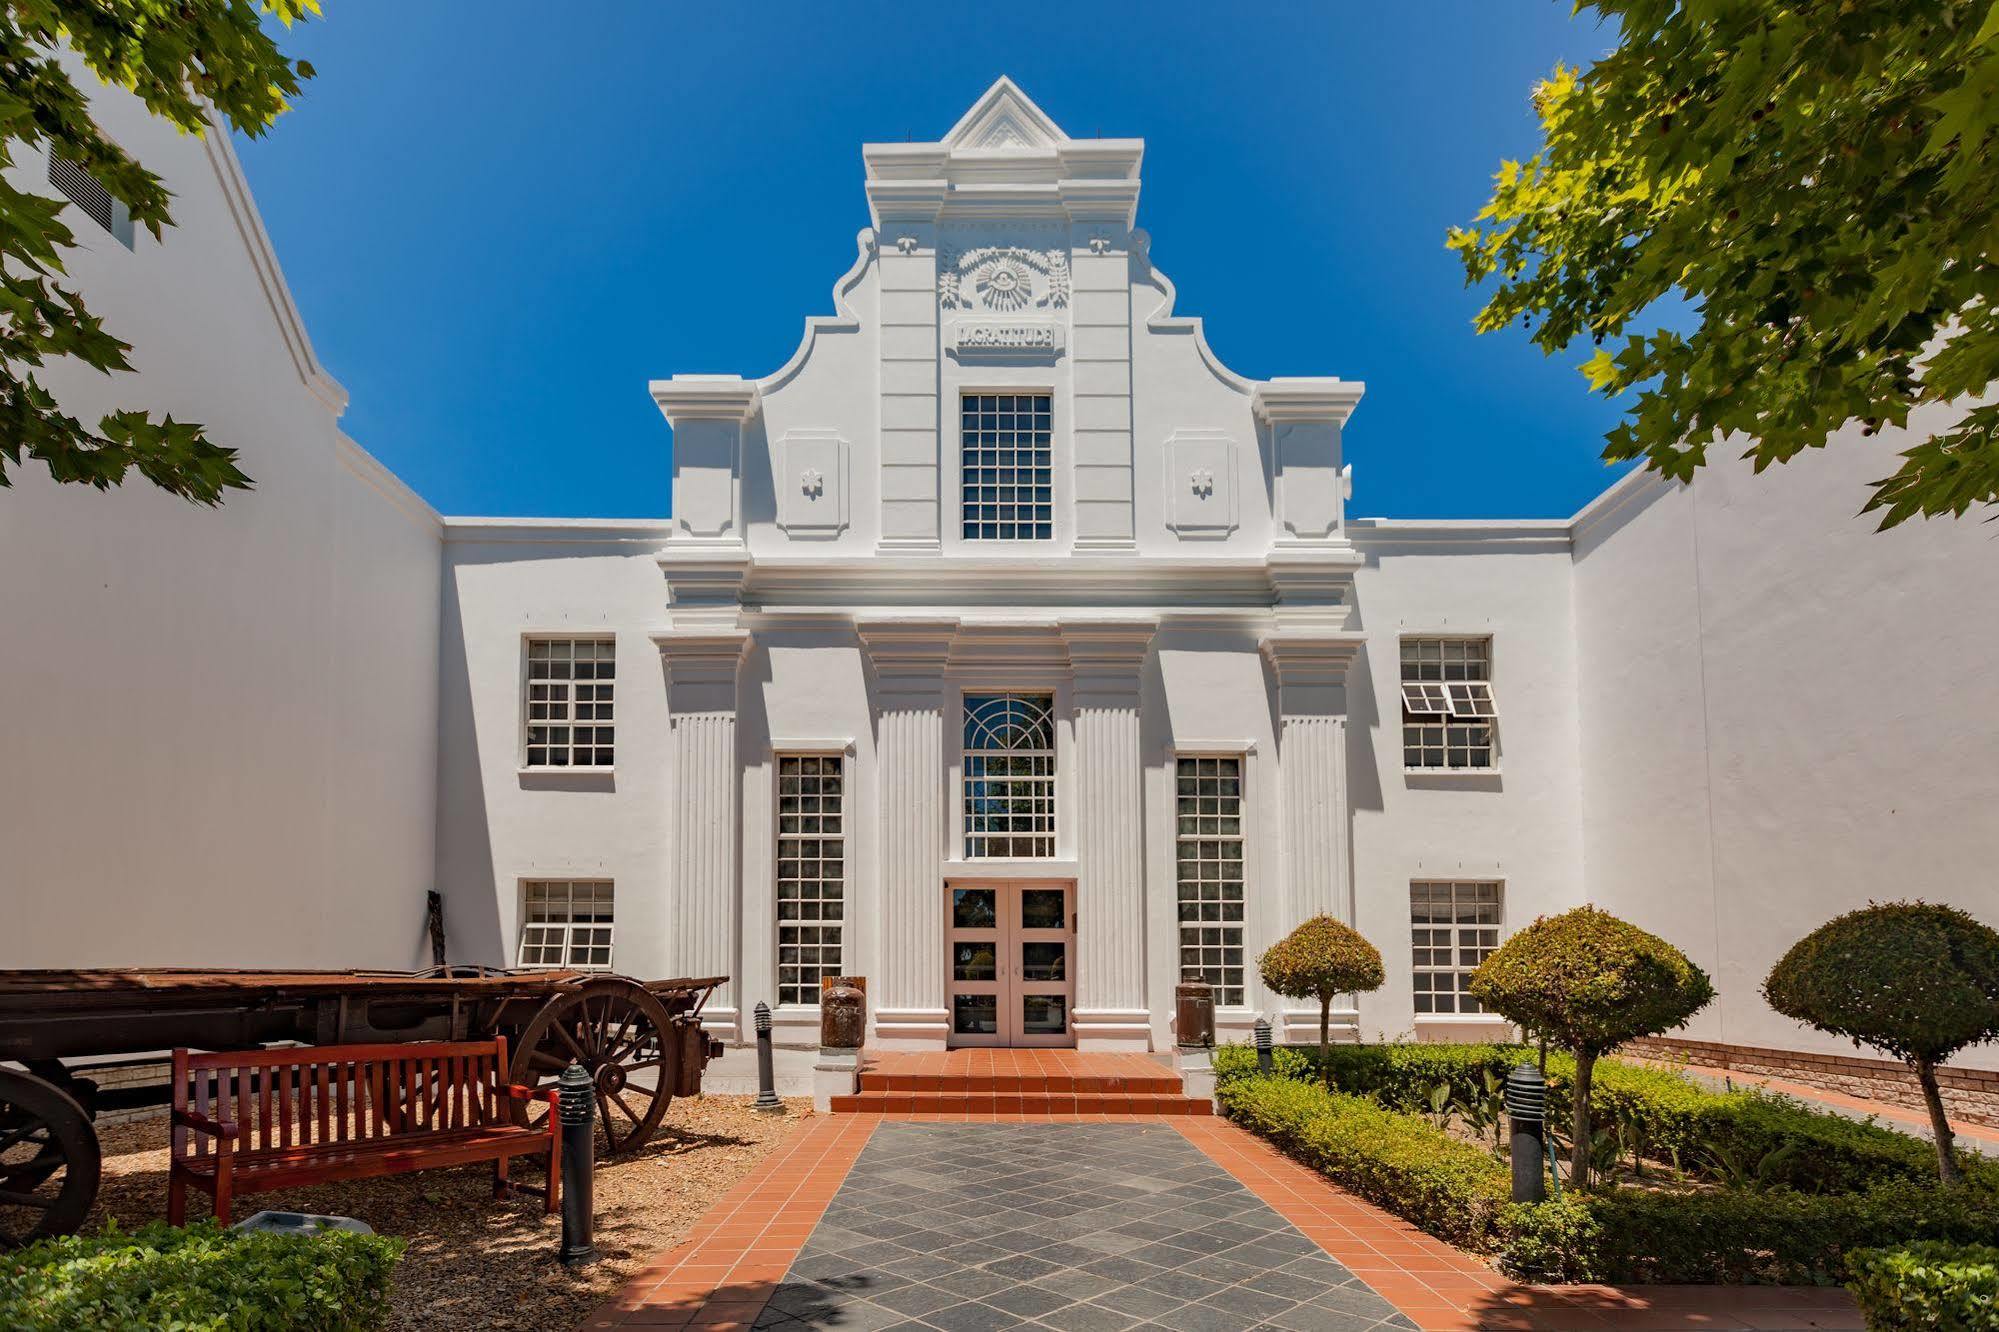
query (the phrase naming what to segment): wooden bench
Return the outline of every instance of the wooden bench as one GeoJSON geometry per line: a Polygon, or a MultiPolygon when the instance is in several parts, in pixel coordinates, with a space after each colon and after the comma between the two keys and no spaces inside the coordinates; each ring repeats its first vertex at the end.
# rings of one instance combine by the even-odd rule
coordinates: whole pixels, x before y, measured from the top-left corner
{"type": "Polygon", "coordinates": [[[371,1177],[493,1161],[496,1198],[508,1195],[508,1162],[516,1155],[547,1154],[546,1213],[558,1211],[560,1183],[560,1127],[556,1093],[507,1084],[507,1043],[503,1036],[490,1041],[343,1045],[209,1053],[173,1052],[169,1222],[184,1225],[189,1185],[211,1196],[215,1217],[228,1225],[234,1196],[335,1180],[371,1177]],[[514,1120],[516,1103],[546,1099],[550,1111],[540,1127],[523,1127],[514,1120]]]}

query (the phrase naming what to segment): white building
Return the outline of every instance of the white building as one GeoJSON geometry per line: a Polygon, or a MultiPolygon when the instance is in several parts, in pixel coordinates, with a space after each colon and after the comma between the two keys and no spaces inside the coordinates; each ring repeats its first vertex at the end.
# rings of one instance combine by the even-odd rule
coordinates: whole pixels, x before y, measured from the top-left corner
{"type": "Polygon", "coordinates": [[[869,145],[857,256],[788,363],[767,377],[673,376],[651,388],[673,431],[673,517],[660,523],[439,519],[336,430],[340,396],[317,368],[224,141],[180,141],[109,96],[106,121],[176,189],[181,224],[162,245],[103,236],[78,267],[90,299],[137,348],[143,383],[63,385],[174,409],[243,449],[260,488],[209,514],[149,493],[65,494],[31,477],[0,499],[1,680],[19,701],[0,775],[8,917],[0,964],[409,965],[423,959],[423,892],[442,889],[454,959],[732,976],[710,1017],[733,1033],[758,999],[775,1007],[783,1040],[810,1042],[822,976],[866,975],[877,1045],[1031,1044],[1163,1049],[1181,977],[1215,982],[1226,1036],[1271,1013],[1300,1035],[1318,1016],[1261,988],[1255,955],[1309,914],[1347,918],[1383,949],[1390,979],[1343,1021],[1364,1037],[1489,1032],[1460,986],[1482,953],[1534,916],[1592,900],[1668,936],[1714,974],[1722,997],[1686,1034],[1728,1046],[1839,1050],[1765,1008],[1756,985],[1784,946],[1831,915],[1874,898],[1922,893],[1999,921],[1999,688],[1994,529],[1939,521],[1877,535],[1853,515],[1897,442],[1851,438],[1758,479],[1724,464],[1688,488],[1631,475],[1571,520],[1480,522],[1351,519],[1342,433],[1363,386],[1334,377],[1250,381],[1219,363],[1136,228],[1142,142],[1070,138],[1003,79],[940,142],[869,145]]]}

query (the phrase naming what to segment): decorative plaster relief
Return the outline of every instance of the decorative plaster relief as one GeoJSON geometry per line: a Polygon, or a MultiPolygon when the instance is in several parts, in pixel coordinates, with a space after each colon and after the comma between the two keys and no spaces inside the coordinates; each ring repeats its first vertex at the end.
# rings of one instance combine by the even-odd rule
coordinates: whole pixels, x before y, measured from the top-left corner
{"type": "Polygon", "coordinates": [[[1018,246],[979,246],[960,251],[946,249],[940,252],[938,286],[940,308],[973,310],[1003,315],[1016,314],[1031,310],[1066,309],[1071,295],[1071,273],[1067,248],[1034,249],[1018,246]]]}
{"type": "Polygon", "coordinates": [[[776,455],[777,520],[779,527],[794,539],[832,539],[848,526],[848,445],[834,430],[802,429],[787,432],[779,442],[776,455]]]}
{"type": "Polygon", "coordinates": [[[1220,432],[1205,430],[1180,430],[1169,437],[1165,450],[1166,524],[1183,540],[1219,539],[1230,535],[1238,527],[1233,440],[1220,432]]]}

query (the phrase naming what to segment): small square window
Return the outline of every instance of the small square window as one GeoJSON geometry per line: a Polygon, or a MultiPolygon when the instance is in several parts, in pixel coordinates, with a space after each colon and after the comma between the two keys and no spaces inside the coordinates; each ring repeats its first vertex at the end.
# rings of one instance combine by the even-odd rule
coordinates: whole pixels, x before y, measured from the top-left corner
{"type": "Polygon", "coordinates": [[[598,971],[609,970],[612,962],[613,910],[613,886],[607,881],[530,881],[525,885],[524,914],[518,958],[519,966],[598,971]]]}

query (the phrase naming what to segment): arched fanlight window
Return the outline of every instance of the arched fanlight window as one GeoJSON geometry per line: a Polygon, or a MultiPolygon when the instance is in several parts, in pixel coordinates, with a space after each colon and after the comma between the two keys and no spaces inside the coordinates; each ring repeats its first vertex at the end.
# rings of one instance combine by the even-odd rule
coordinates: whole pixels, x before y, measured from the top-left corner
{"type": "Polygon", "coordinates": [[[1052,694],[1010,693],[966,695],[964,702],[963,794],[966,858],[1023,857],[1049,858],[1054,855],[1055,785],[1055,742],[1052,694]]]}

